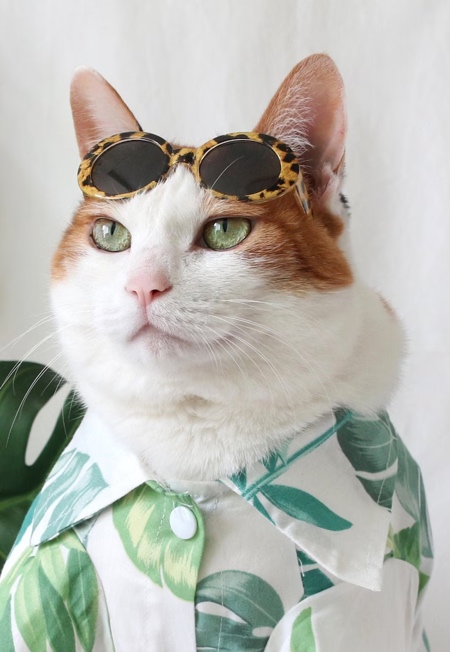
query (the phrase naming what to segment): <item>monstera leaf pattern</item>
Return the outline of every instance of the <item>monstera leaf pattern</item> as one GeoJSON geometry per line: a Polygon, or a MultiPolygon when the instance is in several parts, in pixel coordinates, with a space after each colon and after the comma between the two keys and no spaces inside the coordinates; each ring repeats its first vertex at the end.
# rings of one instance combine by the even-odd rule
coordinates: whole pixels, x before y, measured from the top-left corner
{"type": "Polygon", "coordinates": [[[405,446],[399,438],[397,444],[399,463],[396,486],[396,493],[399,500],[403,507],[414,520],[417,525],[420,553],[424,557],[431,558],[433,553],[433,547],[423,480],[420,470],[418,466],[405,446]]]}
{"type": "Polygon", "coordinates": [[[383,413],[380,417],[374,420],[356,416],[341,425],[337,431],[337,440],[343,452],[355,470],[356,476],[366,491],[375,502],[384,507],[391,508],[397,469],[397,452],[395,432],[387,414],[383,413]]]}
{"type": "Polygon", "coordinates": [[[373,500],[383,507],[391,509],[394,492],[402,506],[414,521],[412,525],[395,533],[390,532],[388,542],[391,551],[389,556],[407,561],[419,571],[419,590],[421,591],[429,580],[429,574],[423,570],[424,561],[427,572],[431,564],[432,553],[432,543],[423,482],[420,469],[397,434],[387,414],[382,412],[377,419],[370,419],[355,415],[337,430],[337,439],[342,450],[353,467],[357,478],[373,500]]]}
{"type": "Polygon", "coordinates": [[[196,629],[197,651],[204,650],[222,652],[240,652],[244,650],[251,652],[262,652],[266,646],[270,633],[284,615],[284,609],[280,598],[276,591],[260,577],[247,572],[230,570],[209,575],[198,584],[195,602],[196,606],[196,629]],[[216,608],[206,610],[211,605],[216,608]],[[228,616],[224,615],[223,611],[227,610],[228,616]]]}

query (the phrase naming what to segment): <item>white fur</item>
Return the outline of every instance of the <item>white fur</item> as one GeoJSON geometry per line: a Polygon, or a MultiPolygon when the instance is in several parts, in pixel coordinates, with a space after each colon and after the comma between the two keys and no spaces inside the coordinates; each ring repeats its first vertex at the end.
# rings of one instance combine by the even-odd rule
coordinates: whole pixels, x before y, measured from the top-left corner
{"type": "Polygon", "coordinates": [[[274,288],[255,263],[244,259],[238,249],[216,252],[194,244],[210,208],[207,194],[198,187],[191,174],[180,166],[167,181],[150,192],[123,202],[105,202],[104,213],[123,223],[132,233],[132,248],[122,253],[106,253],[89,246],[64,279],[53,283],[53,306],[61,329],[62,342],[71,366],[73,378],[87,405],[97,411],[120,439],[137,452],[154,475],[167,482],[175,478],[207,480],[226,475],[261,457],[287,437],[334,406],[343,405],[368,413],[384,405],[395,385],[402,346],[401,329],[376,294],[357,281],[351,287],[336,292],[286,293],[274,288]],[[166,273],[174,287],[156,299],[145,316],[134,296],[124,289],[128,278],[141,266],[166,273]],[[147,316],[159,331],[129,340],[146,322],[147,316]]]}

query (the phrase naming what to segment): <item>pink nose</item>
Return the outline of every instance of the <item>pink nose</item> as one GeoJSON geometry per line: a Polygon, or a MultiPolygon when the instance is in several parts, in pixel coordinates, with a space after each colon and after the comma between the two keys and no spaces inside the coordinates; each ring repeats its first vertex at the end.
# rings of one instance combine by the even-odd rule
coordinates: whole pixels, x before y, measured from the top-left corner
{"type": "Polygon", "coordinates": [[[164,274],[147,272],[138,274],[129,279],[125,287],[126,291],[132,294],[135,294],[140,305],[145,308],[155,299],[163,293],[169,290],[171,287],[169,280],[164,274]]]}

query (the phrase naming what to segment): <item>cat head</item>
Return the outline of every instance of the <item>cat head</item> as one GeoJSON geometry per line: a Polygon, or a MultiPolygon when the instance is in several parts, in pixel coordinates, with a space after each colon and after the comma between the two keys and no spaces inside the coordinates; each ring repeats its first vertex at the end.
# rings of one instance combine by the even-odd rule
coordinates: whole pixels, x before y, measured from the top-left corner
{"type": "MultiPolygon", "coordinates": [[[[195,396],[204,401],[253,402],[253,406],[272,404],[309,404],[315,414],[337,404],[352,404],[355,408],[379,406],[389,392],[397,362],[385,363],[377,383],[354,370],[381,363],[356,354],[361,342],[364,314],[363,306],[377,301],[356,282],[346,245],[347,210],[340,197],[344,166],[346,116],[342,78],[332,60],[327,55],[315,55],[299,63],[282,83],[254,130],[286,142],[298,158],[310,199],[312,215],[304,211],[292,191],[263,204],[219,198],[199,184],[188,165],[178,164],[152,189],[124,199],[84,198],[61,242],[53,260],[52,298],[72,376],[89,405],[125,403],[135,409],[146,409],[195,396]],[[95,244],[96,236],[113,227],[130,245],[120,251],[106,251],[95,244]],[[226,228],[240,232],[236,245],[219,250],[212,248],[208,233],[226,228]]],[[[71,99],[78,146],[82,158],[98,142],[116,133],[140,131],[140,124],[113,88],[97,72],[81,68],[73,79],[71,99]]]]}

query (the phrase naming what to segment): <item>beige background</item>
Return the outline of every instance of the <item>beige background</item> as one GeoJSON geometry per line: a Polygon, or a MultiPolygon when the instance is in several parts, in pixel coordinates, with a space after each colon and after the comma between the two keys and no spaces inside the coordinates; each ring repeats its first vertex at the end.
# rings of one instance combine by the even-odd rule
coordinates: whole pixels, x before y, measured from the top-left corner
{"type": "MultiPolygon", "coordinates": [[[[429,638],[435,651],[448,650],[450,625],[448,616],[450,565],[447,550],[450,540],[450,438],[445,417],[450,387],[449,323],[450,237],[449,195],[450,69],[450,6],[446,0],[381,0],[367,4],[357,0],[164,0],[38,0],[0,0],[0,356],[18,359],[52,331],[52,323],[44,323],[12,346],[11,341],[48,313],[47,294],[49,261],[60,234],[80,196],[76,184],[77,154],[68,105],[68,87],[72,70],[83,63],[95,67],[117,87],[146,129],[179,142],[199,144],[220,133],[252,128],[282,78],[298,60],[313,52],[326,51],[334,57],[346,82],[350,122],[347,191],[353,209],[352,232],[357,262],[366,279],[385,294],[405,321],[410,341],[410,357],[405,367],[403,387],[391,406],[395,422],[423,467],[434,526],[437,562],[427,607],[429,638]]],[[[29,358],[50,362],[59,350],[53,337],[31,353],[29,358]]]]}

